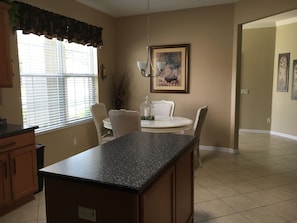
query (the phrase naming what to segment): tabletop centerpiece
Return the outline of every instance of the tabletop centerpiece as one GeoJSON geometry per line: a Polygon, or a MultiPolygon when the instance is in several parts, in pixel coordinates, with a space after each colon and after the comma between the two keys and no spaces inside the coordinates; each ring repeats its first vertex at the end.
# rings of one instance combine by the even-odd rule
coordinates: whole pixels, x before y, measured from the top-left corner
{"type": "Polygon", "coordinates": [[[142,104],[141,102],[140,108],[140,112],[141,120],[155,120],[154,113],[153,105],[149,100],[147,95],[145,98],[145,100],[142,104]]]}

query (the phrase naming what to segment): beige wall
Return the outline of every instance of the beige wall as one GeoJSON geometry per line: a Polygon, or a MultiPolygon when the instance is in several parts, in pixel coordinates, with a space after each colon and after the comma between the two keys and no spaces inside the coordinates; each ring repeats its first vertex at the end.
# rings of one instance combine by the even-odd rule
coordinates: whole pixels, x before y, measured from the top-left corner
{"type": "Polygon", "coordinates": [[[267,123],[267,118],[271,119],[272,95],[273,71],[274,67],[275,39],[276,29],[271,27],[269,28],[247,29],[243,29],[242,46],[241,77],[241,83],[240,88],[249,90],[249,94],[241,94],[240,99],[240,115],[239,129],[270,130],[270,123],[267,123]]]}
{"type": "Polygon", "coordinates": [[[293,60],[297,58],[296,42],[297,32],[296,34],[297,23],[279,26],[275,28],[249,29],[243,31],[242,58],[241,88],[250,88],[250,94],[246,95],[241,95],[240,100],[240,129],[270,130],[275,134],[283,134],[289,137],[297,136],[297,119],[296,115],[297,111],[297,100],[291,100],[292,78],[292,66],[293,60]],[[277,92],[278,55],[281,53],[291,53],[289,71],[289,77],[288,92],[277,92]],[[267,117],[271,117],[271,127],[266,121],[267,117]]]}
{"type": "Polygon", "coordinates": [[[202,134],[201,139],[201,144],[209,146],[230,147],[230,112],[231,76],[232,72],[231,67],[233,36],[233,24],[234,4],[225,5],[162,13],[152,14],[150,17],[150,35],[151,45],[161,45],[190,43],[190,65],[189,69],[190,81],[189,94],[169,93],[150,93],[150,80],[141,76],[136,66],[136,60],[146,60],[147,29],[146,22],[146,16],[136,16],[118,19],[117,22],[117,45],[120,49],[117,55],[117,68],[119,68],[119,72],[128,70],[132,78],[126,104],[127,108],[138,110],[140,105],[144,100],[144,98],[147,94],[151,100],[162,99],[174,100],[176,104],[175,111],[175,116],[184,116],[193,119],[199,106],[208,105],[209,109],[202,134]]]}
{"type": "Polygon", "coordinates": [[[240,0],[235,4],[234,25],[235,29],[234,30],[233,53],[232,64],[232,84],[231,107],[231,130],[231,142],[233,142],[233,145],[236,149],[238,146],[238,139],[239,117],[240,88],[241,68],[240,69],[241,59],[241,25],[245,23],[249,22],[266,17],[297,8],[297,1],[287,0],[248,0],[240,0]]]}
{"type": "Polygon", "coordinates": [[[273,88],[272,117],[272,121],[271,130],[275,132],[281,133],[293,136],[297,136],[297,100],[291,100],[292,80],[292,70],[293,60],[297,60],[297,52],[296,45],[297,33],[296,31],[297,27],[297,23],[294,24],[279,26],[276,32],[276,48],[275,55],[274,78],[273,88]],[[277,85],[278,61],[278,55],[281,53],[290,53],[289,79],[288,88],[288,92],[276,92],[277,85]]]}

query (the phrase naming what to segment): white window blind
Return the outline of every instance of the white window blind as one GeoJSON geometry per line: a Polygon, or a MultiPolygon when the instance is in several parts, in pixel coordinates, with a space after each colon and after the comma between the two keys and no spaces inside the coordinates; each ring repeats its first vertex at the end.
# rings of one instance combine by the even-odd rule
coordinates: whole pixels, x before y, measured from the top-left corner
{"type": "Polygon", "coordinates": [[[64,127],[73,123],[91,118],[90,106],[95,103],[97,94],[98,69],[97,62],[97,48],[74,43],[68,43],[67,40],[61,41],[54,39],[50,39],[32,34],[24,34],[20,31],[17,31],[19,61],[21,84],[21,93],[23,120],[24,125],[32,126],[38,125],[37,133],[64,127]]]}

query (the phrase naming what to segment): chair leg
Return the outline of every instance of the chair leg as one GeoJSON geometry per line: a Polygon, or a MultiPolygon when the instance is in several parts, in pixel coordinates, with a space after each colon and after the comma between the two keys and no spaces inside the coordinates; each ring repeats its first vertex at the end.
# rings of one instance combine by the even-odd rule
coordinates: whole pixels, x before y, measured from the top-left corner
{"type": "Polygon", "coordinates": [[[195,147],[194,152],[194,166],[196,170],[198,167],[203,167],[200,157],[200,154],[199,145],[198,143],[195,147]]]}
{"type": "Polygon", "coordinates": [[[203,168],[201,167],[203,167],[200,156],[200,153],[199,144],[197,148],[198,151],[197,152],[199,164],[199,167],[203,168]]]}

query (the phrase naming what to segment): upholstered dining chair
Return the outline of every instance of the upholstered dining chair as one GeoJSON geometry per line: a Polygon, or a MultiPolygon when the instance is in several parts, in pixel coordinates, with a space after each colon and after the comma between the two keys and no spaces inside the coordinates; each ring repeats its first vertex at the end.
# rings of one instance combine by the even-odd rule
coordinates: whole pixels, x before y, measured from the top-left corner
{"type": "Polygon", "coordinates": [[[200,140],[200,136],[203,125],[208,111],[208,106],[205,106],[198,108],[193,126],[193,134],[198,137],[197,143],[195,146],[195,168],[199,167],[198,166],[202,167],[202,163],[201,161],[199,148],[200,140]]]}
{"type": "Polygon", "coordinates": [[[137,131],[141,131],[141,120],[139,112],[130,110],[122,109],[118,110],[110,110],[108,114],[110,119],[111,124],[113,133],[116,138],[117,138],[130,132],[137,131]]]}
{"type": "Polygon", "coordinates": [[[155,117],[172,117],[174,112],[175,105],[174,101],[164,100],[160,100],[158,101],[153,101],[151,102],[153,106],[154,114],[155,117]]]}
{"type": "Polygon", "coordinates": [[[97,103],[91,106],[91,111],[94,123],[96,128],[98,139],[98,144],[100,145],[104,143],[114,139],[110,130],[105,129],[103,126],[103,121],[106,117],[107,119],[107,112],[106,107],[104,103],[97,103]]]}

